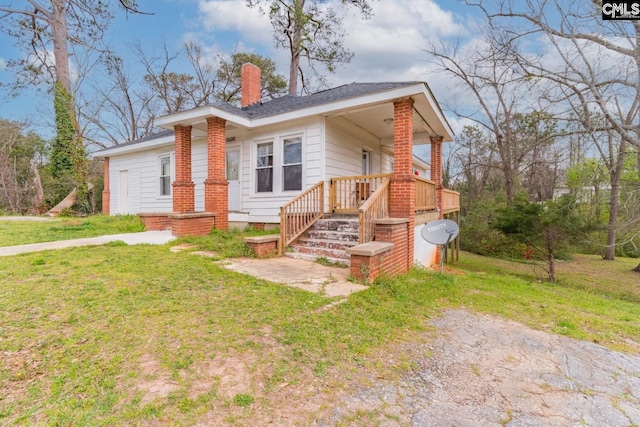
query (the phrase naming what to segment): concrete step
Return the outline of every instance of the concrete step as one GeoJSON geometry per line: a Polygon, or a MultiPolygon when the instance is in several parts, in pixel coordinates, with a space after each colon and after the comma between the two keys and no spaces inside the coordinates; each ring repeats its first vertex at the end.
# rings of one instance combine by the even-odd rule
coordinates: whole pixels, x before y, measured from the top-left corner
{"type": "Polygon", "coordinates": [[[313,248],[320,248],[342,250],[352,247],[360,243],[356,240],[357,241],[349,240],[340,240],[318,239],[311,238],[304,236],[300,238],[295,242],[295,246],[303,246],[313,248]]]}
{"type": "Polygon", "coordinates": [[[349,219],[321,219],[316,222],[312,228],[314,230],[340,231],[349,232],[353,232],[357,233],[359,229],[359,222],[356,218],[355,220],[349,219]]]}
{"type": "Polygon", "coordinates": [[[328,240],[343,241],[352,241],[359,242],[359,233],[355,232],[336,231],[324,230],[320,230],[310,229],[305,233],[304,237],[312,239],[328,240]]]}
{"type": "Polygon", "coordinates": [[[330,261],[336,263],[340,263],[349,266],[350,264],[350,259],[346,253],[346,252],[339,253],[334,251],[326,250],[316,250],[312,252],[307,251],[308,248],[301,247],[299,248],[295,248],[292,246],[293,251],[285,252],[285,256],[297,259],[301,259],[311,261],[315,261],[319,258],[325,258],[330,261]]]}

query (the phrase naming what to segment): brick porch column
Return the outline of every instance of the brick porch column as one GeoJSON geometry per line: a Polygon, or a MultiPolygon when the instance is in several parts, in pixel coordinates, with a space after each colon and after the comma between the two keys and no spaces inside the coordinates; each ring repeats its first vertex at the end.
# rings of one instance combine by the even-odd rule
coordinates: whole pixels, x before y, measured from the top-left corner
{"type": "Polygon", "coordinates": [[[414,255],[415,202],[415,177],[413,173],[412,151],[413,145],[413,99],[409,97],[394,101],[394,170],[390,182],[390,217],[408,219],[407,248],[407,265],[412,267],[414,255]]]}
{"type": "Polygon", "coordinates": [[[430,136],[431,148],[431,154],[430,177],[436,186],[436,204],[438,211],[439,218],[443,219],[443,208],[442,204],[443,200],[443,180],[442,157],[442,148],[443,136],[430,136]]]}
{"type": "Polygon", "coordinates": [[[225,175],[226,137],[225,120],[217,117],[208,117],[207,122],[208,168],[207,180],[204,181],[205,191],[205,211],[215,213],[215,228],[219,230],[226,230],[228,227],[228,182],[225,175]]]}
{"type": "Polygon", "coordinates": [[[103,177],[104,186],[102,194],[102,213],[106,215],[110,215],[110,176],[109,172],[110,158],[105,156],[103,165],[104,167],[104,179],[103,177]]]}
{"type": "Polygon", "coordinates": [[[191,160],[192,156],[191,147],[191,126],[175,125],[175,180],[172,185],[173,189],[173,211],[179,213],[194,212],[194,191],[195,185],[192,181],[192,164],[191,160]]]}

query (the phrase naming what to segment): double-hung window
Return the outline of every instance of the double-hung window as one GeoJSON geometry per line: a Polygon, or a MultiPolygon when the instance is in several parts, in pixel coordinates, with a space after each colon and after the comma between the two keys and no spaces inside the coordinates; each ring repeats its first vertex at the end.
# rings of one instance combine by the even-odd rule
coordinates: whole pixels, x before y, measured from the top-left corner
{"type": "Polygon", "coordinates": [[[273,192],[273,142],[269,142],[267,143],[262,143],[257,145],[256,183],[256,192],[273,192]]]}
{"type": "Polygon", "coordinates": [[[283,185],[283,191],[293,191],[302,189],[302,137],[296,137],[283,139],[283,163],[282,167],[283,185]]]}
{"type": "Polygon", "coordinates": [[[160,196],[171,196],[171,155],[164,155],[159,157],[159,192],[160,196]]]}

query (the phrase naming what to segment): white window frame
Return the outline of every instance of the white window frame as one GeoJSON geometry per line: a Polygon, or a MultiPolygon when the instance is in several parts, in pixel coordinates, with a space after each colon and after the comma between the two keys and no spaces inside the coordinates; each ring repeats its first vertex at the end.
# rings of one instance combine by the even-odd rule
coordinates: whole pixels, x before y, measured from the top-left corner
{"type": "Polygon", "coordinates": [[[299,132],[284,133],[254,140],[251,143],[250,192],[250,197],[269,197],[288,196],[299,193],[305,189],[306,183],[306,135],[304,131],[297,131],[299,132]],[[301,144],[301,164],[302,168],[301,175],[301,190],[284,190],[284,140],[300,138],[301,144]],[[273,184],[271,192],[258,192],[257,189],[257,157],[258,146],[267,143],[273,143],[273,184]]]}
{"type": "Polygon", "coordinates": [[[157,156],[157,198],[162,199],[171,198],[173,194],[172,185],[175,180],[175,156],[173,152],[169,152],[167,153],[159,153],[157,156]],[[162,159],[166,159],[164,158],[169,158],[169,194],[162,194],[162,159]]]}
{"type": "Polygon", "coordinates": [[[302,134],[291,136],[286,136],[281,138],[282,155],[281,167],[280,165],[281,173],[281,179],[282,191],[286,193],[302,191],[304,183],[304,176],[303,147],[304,147],[302,134]],[[284,171],[286,167],[290,167],[293,166],[300,166],[300,188],[292,190],[285,190],[285,175],[284,171]],[[284,154],[285,141],[297,140],[299,138],[300,150],[300,161],[296,163],[285,163],[284,154]]]}
{"type": "Polygon", "coordinates": [[[254,154],[252,164],[252,169],[253,175],[252,179],[253,185],[252,191],[258,195],[266,195],[273,194],[275,189],[276,183],[275,175],[276,167],[276,143],[275,139],[264,139],[256,142],[253,151],[254,154]],[[271,191],[258,191],[258,184],[257,180],[258,176],[258,170],[264,170],[267,169],[271,169],[271,191]],[[271,159],[272,157],[271,165],[263,166],[258,166],[258,147],[270,144],[272,148],[271,153],[271,159]]]}

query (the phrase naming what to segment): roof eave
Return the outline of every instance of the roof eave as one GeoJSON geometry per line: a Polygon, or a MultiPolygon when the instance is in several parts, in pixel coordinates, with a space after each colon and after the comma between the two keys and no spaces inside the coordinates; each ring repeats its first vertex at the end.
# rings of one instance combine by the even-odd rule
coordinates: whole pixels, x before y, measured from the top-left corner
{"type": "Polygon", "coordinates": [[[93,153],[91,157],[98,158],[103,158],[112,156],[132,153],[166,145],[174,144],[175,140],[174,134],[151,139],[146,141],[129,145],[115,146],[93,153]]]}

